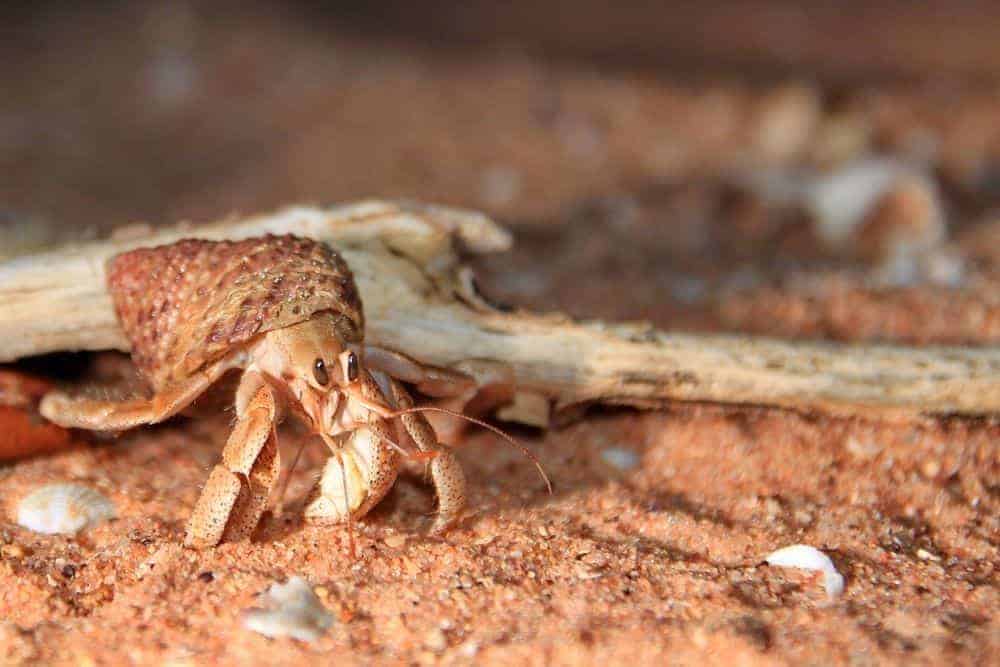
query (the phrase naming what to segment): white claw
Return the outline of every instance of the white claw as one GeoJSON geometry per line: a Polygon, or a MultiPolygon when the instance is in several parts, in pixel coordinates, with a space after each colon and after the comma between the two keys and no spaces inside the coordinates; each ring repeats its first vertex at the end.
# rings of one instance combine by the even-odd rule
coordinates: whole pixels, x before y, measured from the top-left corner
{"type": "Polygon", "coordinates": [[[343,448],[328,460],[319,479],[316,492],[304,510],[304,515],[307,521],[336,523],[346,521],[349,515],[357,516],[384,496],[395,480],[395,474],[387,472],[390,468],[394,471],[394,466],[386,466],[384,459],[392,454],[378,439],[372,431],[366,428],[360,428],[354,431],[343,448]]]}

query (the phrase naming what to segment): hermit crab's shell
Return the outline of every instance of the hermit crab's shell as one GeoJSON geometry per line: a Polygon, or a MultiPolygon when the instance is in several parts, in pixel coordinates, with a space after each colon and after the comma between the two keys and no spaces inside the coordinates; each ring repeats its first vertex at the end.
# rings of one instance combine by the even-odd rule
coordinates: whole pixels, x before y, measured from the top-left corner
{"type": "Polygon", "coordinates": [[[183,240],[169,245],[131,251],[112,258],[108,266],[108,284],[120,323],[130,341],[134,362],[156,390],[190,377],[193,373],[262,333],[306,321],[319,311],[329,311],[339,315],[336,334],[353,343],[362,340],[364,324],[362,306],[351,272],[339,254],[322,243],[296,236],[268,236],[233,242],[225,241],[183,240]]]}

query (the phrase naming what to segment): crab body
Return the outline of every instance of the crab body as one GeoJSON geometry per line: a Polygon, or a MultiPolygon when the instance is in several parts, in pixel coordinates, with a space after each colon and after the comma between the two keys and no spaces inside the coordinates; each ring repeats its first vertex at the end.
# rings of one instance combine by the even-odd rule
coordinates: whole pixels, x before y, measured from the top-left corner
{"type": "MultiPolygon", "coordinates": [[[[453,453],[438,442],[433,430],[420,413],[395,414],[414,405],[405,388],[389,373],[364,363],[368,358],[393,360],[388,369],[404,367],[410,380],[420,380],[420,365],[388,352],[364,348],[364,312],[351,272],[340,256],[324,244],[291,236],[270,236],[234,242],[187,240],[161,247],[131,251],[115,257],[108,264],[108,284],[119,320],[132,345],[132,359],[152,389],[152,396],[115,402],[74,397],[59,391],[48,394],[41,403],[41,413],[55,423],[69,427],[117,431],[164,420],[183,410],[226,374],[241,373],[235,396],[236,423],[188,521],[186,544],[200,548],[249,537],[261,518],[281,470],[276,427],[286,416],[299,419],[328,445],[331,455],[305,509],[306,520],[324,523],[351,521],[366,514],[392,487],[403,456],[426,460],[438,492],[439,511],[432,530],[443,531],[458,519],[465,501],[465,479],[453,453]]],[[[438,372],[433,378],[438,389],[447,383],[438,372]]]]}

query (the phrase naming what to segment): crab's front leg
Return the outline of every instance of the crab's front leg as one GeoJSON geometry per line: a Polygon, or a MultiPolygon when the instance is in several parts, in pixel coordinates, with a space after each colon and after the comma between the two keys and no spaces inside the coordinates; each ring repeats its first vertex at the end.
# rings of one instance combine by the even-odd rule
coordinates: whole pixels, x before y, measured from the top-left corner
{"type": "MultiPolygon", "coordinates": [[[[421,413],[409,413],[400,415],[400,420],[407,434],[421,451],[436,453],[428,465],[438,499],[438,512],[431,529],[431,534],[439,534],[451,527],[459,520],[466,503],[466,479],[460,463],[450,448],[440,443],[432,427],[421,413]]],[[[415,406],[412,398],[400,382],[390,377],[381,378],[383,384],[387,384],[391,399],[397,409],[404,410],[415,406]]]]}
{"type": "Polygon", "coordinates": [[[160,391],[150,398],[136,398],[117,401],[69,395],[61,391],[52,391],[45,395],[39,406],[40,413],[49,420],[63,427],[108,431],[123,431],[142,424],[159,423],[175,415],[187,407],[223,376],[227,372],[242,365],[246,356],[240,353],[231,355],[184,380],[160,391]]]}
{"type": "MultiPolygon", "coordinates": [[[[511,404],[515,399],[515,378],[511,368],[501,363],[482,360],[471,360],[460,363],[450,369],[431,366],[419,362],[398,352],[367,344],[364,349],[365,365],[378,379],[386,394],[392,393],[383,378],[391,377],[414,387],[423,395],[436,399],[435,406],[475,416],[491,413],[501,407],[511,404]]],[[[439,414],[432,422],[437,436],[455,440],[464,430],[468,422],[445,417],[439,414]]]]}
{"type": "Polygon", "coordinates": [[[279,404],[273,388],[257,372],[248,372],[242,377],[236,396],[236,410],[238,419],[223,450],[222,463],[215,466],[197,502],[187,525],[186,545],[195,548],[213,547],[222,541],[235,541],[248,538],[259,521],[280,471],[280,463],[275,426],[280,419],[279,404]]]}

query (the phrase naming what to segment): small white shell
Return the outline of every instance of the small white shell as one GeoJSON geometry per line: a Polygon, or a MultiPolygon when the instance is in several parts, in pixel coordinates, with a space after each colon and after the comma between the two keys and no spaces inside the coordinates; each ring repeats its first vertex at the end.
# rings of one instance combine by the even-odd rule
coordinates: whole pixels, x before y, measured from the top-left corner
{"type": "Polygon", "coordinates": [[[829,598],[834,598],[840,595],[844,589],[844,578],[835,568],[829,557],[821,551],[808,545],[799,544],[780,549],[767,556],[765,560],[769,565],[781,567],[789,567],[823,572],[824,588],[829,598]]]}
{"type": "Polygon", "coordinates": [[[318,640],[332,624],[333,617],[319,599],[308,582],[300,576],[292,576],[286,584],[274,583],[261,598],[267,609],[254,608],[244,612],[243,621],[244,627],[269,637],[288,637],[309,642],[318,640]]]}
{"type": "Polygon", "coordinates": [[[17,507],[17,524],[36,532],[47,534],[73,534],[89,525],[113,518],[116,514],[115,506],[109,499],[95,490],[79,484],[57,483],[40,487],[21,500],[17,507]]]}

